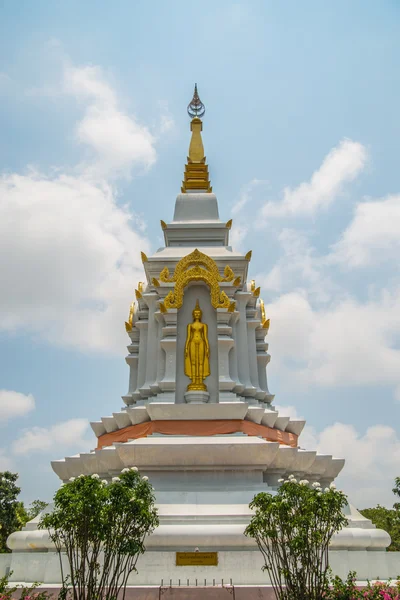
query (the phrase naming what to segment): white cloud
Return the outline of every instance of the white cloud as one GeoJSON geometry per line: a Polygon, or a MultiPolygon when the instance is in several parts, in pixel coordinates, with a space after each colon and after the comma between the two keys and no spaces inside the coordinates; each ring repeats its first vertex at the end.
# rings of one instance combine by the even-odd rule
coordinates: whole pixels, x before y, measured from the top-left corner
{"type": "Polygon", "coordinates": [[[48,428],[36,427],[23,430],[19,438],[14,441],[12,445],[12,450],[15,455],[25,455],[34,452],[45,452],[57,450],[59,452],[73,450],[75,453],[87,449],[90,444],[90,439],[84,437],[89,433],[89,422],[85,419],[73,419],[56,424],[48,428]]]}
{"type": "Polygon", "coordinates": [[[163,111],[164,109],[164,114],[161,115],[160,120],[160,131],[161,133],[165,133],[170,132],[173,128],[175,124],[174,120],[172,116],[166,108],[164,106],[163,111]]]}
{"type": "Polygon", "coordinates": [[[337,290],[337,286],[330,276],[326,268],[326,259],[317,255],[316,250],[310,244],[306,235],[298,230],[283,228],[279,234],[278,239],[281,255],[268,273],[257,274],[256,281],[263,289],[277,293],[307,289],[308,295],[320,303],[329,301],[333,292],[337,290]]]}
{"type": "Polygon", "coordinates": [[[0,449],[0,472],[6,471],[7,470],[14,471],[15,469],[15,465],[13,460],[6,450],[7,449],[1,448],[0,449]]]}
{"type": "Polygon", "coordinates": [[[0,178],[0,254],[8,259],[0,262],[0,278],[2,282],[2,293],[0,297],[0,329],[12,331],[22,328],[38,332],[52,342],[72,344],[82,348],[110,349],[123,342],[123,320],[137,281],[143,277],[139,250],[147,251],[149,247],[147,240],[131,228],[131,216],[127,210],[116,205],[112,188],[105,182],[101,185],[74,176],[58,175],[52,178],[39,173],[31,172],[24,175],[5,175],[0,178]]]}
{"type": "Polygon", "coordinates": [[[232,228],[230,235],[230,243],[234,250],[240,251],[243,248],[242,244],[246,238],[249,231],[249,227],[243,224],[235,224],[232,228]]]}
{"type": "Polygon", "coordinates": [[[374,506],[379,503],[391,507],[396,500],[391,491],[395,477],[399,475],[400,453],[400,440],[395,430],[391,427],[383,425],[374,425],[361,434],[352,424],[337,423],[327,427],[321,432],[316,434],[314,429],[307,426],[301,436],[300,443],[302,447],[316,449],[322,453],[331,454],[346,460],[345,466],[337,480],[337,484],[349,497],[350,502],[358,508],[364,508],[374,506]]]}
{"type": "Polygon", "coordinates": [[[250,193],[253,186],[256,180],[252,180],[251,182],[244,187],[240,195],[238,200],[233,204],[231,211],[232,216],[239,214],[248,203],[251,199],[250,193]]]}
{"type": "Polygon", "coordinates": [[[286,362],[290,361],[290,373],[294,385],[342,386],[378,384],[383,383],[396,387],[400,387],[400,349],[396,347],[395,342],[400,332],[400,290],[391,292],[384,290],[379,297],[362,303],[350,298],[346,298],[331,304],[328,308],[314,309],[311,305],[306,293],[295,292],[283,295],[267,306],[268,314],[271,318],[270,339],[274,366],[286,372],[286,362]]]}
{"type": "Polygon", "coordinates": [[[280,416],[285,417],[290,417],[291,420],[304,420],[304,417],[298,414],[296,407],[291,405],[286,406],[282,406],[277,404],[275,404],[275,410],[277,410],[278,411],[280,416]]]}
{"type": "Polygon", "coordinates": [[[15,391],[2,389],[4,390],[0,390],[0,424],[4,423],[13,418],[24,416],[35,408],[35,402],[34,397],[30,394],[26,395],[15,391]]]}
{"type": "Polygon", "coordinates": [[[343,233],[339,242],[334,245],[332,254],[330,258],[333,262],[340,262],[350,267],[372,266],[387,260],[397,260],[400,249],[400,195],[391,195],[381,200],[364,202],[356,205],[354,217],[352,221],[343,233]]]}
{"type": "Polygon", "coordinates": [[[238,200],[234,204],[231,210],[231,214],[233,218],[233,225],[230,237],[230,244],[236,249],[242,249],[242,242],[243,242],[251,228],[251,221],[246,214],[245,207],[253,200],[254,194],[257,190],[259,192],[267,186],[269,185],[269,181],[254,179],[243,187],[238,200]]]}
{"type": "Polygon", "coordinates": [[[0,253],[4,259],[0,263],[2,290],[0,297],[0,330],[15,331],[22,329],[35,332],[51,342],[73,346],[83,349],[122,350],[126,342],[123,324],[137,281],[144,278],[139,251],[149,252],[149,244],[134,213],[116,204],[116,192],[108,177],[122,171],[127,173],[133,165],[148,166],[155,160],[153,140],[145,128],[117,110],[117,96],[96,67],[75,68],[69,67],[66,72],[66,88],[87,102],[85,115],[77,128],[80,139],[96,151],[91,163],[80,165],[73,173],[61,168],[49,174],[33,170],[0,176],[0,253]]]}
{"type": "Polygon", "coordinates": [[[69,66],[65,70],[64,83],[65,91],[87,102],[83,119],[78,124],[75,132],[78,141],[92,148],[97,155],[96,161],[91,160],[85,167],[91,176],[130,175],[133,166],[137,167],[148,168],[155,162],[156,156],[154,145],[155,140],[147,128],[139,123],[135,117],[126,115],[120,110],[115,92],[106,81],[100,68],[92,66],[78,68],[69,66]]]}
{"type": "Polygon", "coordinates": [[[267,202],[262,209],[264,219],[275,217],[311,215],[320,209],[327,208],[343,190],[344,186],[355,179],[365,166],[367,158],[366,148],[361,144],[348,139],[343,139],[338,146],[332,149],[326,157],[318,170],[314,172],[309,182],[304,182],[294,189],[286,187],[283,192],[283,199],[279,202],[267,202]]]}

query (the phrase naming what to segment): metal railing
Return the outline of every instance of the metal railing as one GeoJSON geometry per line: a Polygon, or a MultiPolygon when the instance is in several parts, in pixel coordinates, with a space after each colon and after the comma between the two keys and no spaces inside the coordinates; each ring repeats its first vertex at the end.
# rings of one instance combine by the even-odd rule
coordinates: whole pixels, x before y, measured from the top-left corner
{"type": "Polygon", "coordinates": [[[159,588],[159,598],[169,591],[172,592],[173,589],[178,589],[191,587],[192,588],[198,587],[203,589],[213,587],[224,589],[233,596],[233,600],[235,600],[235,588],[232,581],[232,577],[227,584],[222,577],[220,581],[214,578],[208,582],[206,578],[202,579],[197,578],[192,581],[189,579],[179,580],[175,582],[171,578],[167,584],[162,578],[159,588]]]}

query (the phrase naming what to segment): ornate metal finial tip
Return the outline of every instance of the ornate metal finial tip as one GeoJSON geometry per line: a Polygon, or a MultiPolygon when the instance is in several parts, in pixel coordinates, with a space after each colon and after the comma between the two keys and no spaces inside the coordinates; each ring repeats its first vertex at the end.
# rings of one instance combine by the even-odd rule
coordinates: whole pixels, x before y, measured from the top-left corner
{"type": "Polygon", "coordinates": [[[197,84],[195,84],[194,92],[193,97],[187,108],[187,112],[192,119],[196,117],[201,119],[205,113],[205,106],[201,101],[198,94],[197,88],[197,84]]]}

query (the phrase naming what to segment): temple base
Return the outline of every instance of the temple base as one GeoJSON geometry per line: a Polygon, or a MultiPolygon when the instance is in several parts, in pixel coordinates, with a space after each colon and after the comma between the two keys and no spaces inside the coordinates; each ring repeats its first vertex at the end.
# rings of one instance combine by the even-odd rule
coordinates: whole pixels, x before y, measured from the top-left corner
{"type": "MultiPolygon", "coordinates": [[[[159,586],[163,584],[168,590],[167,598],[189,598],[206,600],[209,596],[212,600],[218,598],[218,589],[232,581],[236,592],[235,597],[248,600],[258,598],[275,598],[266,594],[270,581],[267,573],[262,571],[263,562],[261,554],[257,548],[252,549],[240,547],[234,548],[215,548],[218,553],[218,567],[197,566],[187,567],[176,566],[176,551],[182,551],[182,546],[178,545],[174,548],[156,551],[149,549],[138,559],[138,573],[132,573],[128,580],[128,586],[144,586],[143,594],[127,594],[127,598],[154,600],[159,599],[159,586]],[[265,594],[255,596],[248,594],[248,589],[239,595],[237,586],[262,586],[265,594]],[[190,596],[190,587],[202,592],[197,596],[190,596]],[[208,588],[196,588],[196,584],[205,584],[208,588]],[[151,588],[147,587],[147,595],[145,586],[157,586],[153,593],[151,588]],[[180,586],[182,595],[175,588],[180,586]]],[[[350,551],[346,550],[329,550],[329,560],[333,573],[345,579],[350,571],[357,572],[357,585],[364,585],[368,579],[393,580],[398,576],[399,553],[373,550],[355,550],[350,551]]],[[[45,552],[41,551],[31,552],[16,552],[0,555],[0,574],[4,575],[7,570],[11,571],[11,582],[30,586],[35,581],[41,582],[41,588],[53,588],[61,585],[62,579],[58,555],[52,548],[45,552]]],[[[224,599],[232,598],[229,589],[225,589],[224,599]]],[[[211,551],[215,549],[207,546],[200,546],[201,551],[211,551]]],[[[68,572],[67,563],[63,556],[64,573],[68,572]]],[[[193,544],[183,550],[193,551],[193,544]]]]}
{"type": "Polygon", "coordinates": [[[196,404],[203,403],[207,403],[209,400],[210,396],[208,392],[207,391],[195,390],[197,391],[192,390],[194,391],[188,391],[184,394],[185,402],[188,403],[196,404]]]}

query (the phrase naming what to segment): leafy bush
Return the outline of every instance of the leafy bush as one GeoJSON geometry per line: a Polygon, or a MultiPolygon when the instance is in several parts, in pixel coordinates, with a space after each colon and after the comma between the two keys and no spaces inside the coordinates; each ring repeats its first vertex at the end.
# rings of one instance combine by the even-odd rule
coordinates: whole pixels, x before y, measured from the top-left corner
{"type": "Polygon", "coordinates": [[[370,519],[375,526],[379,529],[382,529],[388,532],[391,538],[391,543],[387,550],[388,551],[400,551],[400,511],[394,508],[389,509],[378,504],[376,507],[363,509],[359,511],[365,518],[370,519]]]}
{"type": "Polygon", "coordinates": [[[366,587],[358,588],[356,585],[356,572],[350,572],[345,582],[338,577],[335,577],[329,590],[325,596],[326,600],[400,600],[400,580],[393,583],[391,581],[385,582],[377,581],[373,583],[368,582],[366,587]]]}
{"type": "Polygon", "coordinates": [[[384,582],[377,581],[373,583],[368,582],[367,587],[360,590],[359,598],[362,600],[399,600],[400,596],[400,580],[394,583],[390,582],[392,581],[384,582]]]}
{"type": "Polygon", "coordinates": [[[17,499],[21,490],[16,484],[18,477],[18,473],[12,473],[9,471],[0,472],[0,552],[10,552],[6,545],[6,541],[9,535],[20,528],[21,524],[18,513],[19,503],[17,499]]]}
{"type": "Polygon", "coordinates": [[[9,574],[0,578],[0,600],[11,600],[17,596],[23,600],[49,600],[53,597],[49,592],[43,591],[37,592],[36,589],[39,584],[35,582],[31,587],[15,586],[10,587],[9,583],[9,579],[12,573],[11,571],[9,574]]]}
{"type": "Polygon", "coordinates": [[[360,591],[356,585],[356,572],[349,572],[347,578],[344,582],[340,577],[336,576],[332,579],[330,587],[325,596],[326,600],[357,600],[360,596],[360,591]]]}
{"type": "Polygon", "coordinates": [[[141,477],[136,467],[122,470],[120,477],[113,477],[111,484],[95,475],[72,478],[57,491],[54,498],[54,511],[44,515],[39,524],[39,528],[47,528],[59,554],[62,576],[64,582],[68,579],[73,591],[74,600],[112,600],[122,589],[124,596],[128,577],[136,568],[137,559],[145,550],[144,541],[147,534],[151,533],[158,524],[158,519],[154,503],[153,489],[146,477],[141,477]],[[66,553],[70,572],[64,577],[62,563],[62,552],[66,553]]]}
{"type": "Polygon", "coordinates": [[[281,480],[282,484],[276,494],[262,493],[255,496],[249,507],[256,511],[244,533],[255,539],[264,559],[264,567],[268,572],[272,584],[279,600],[297,600],[301,599],[320,600],[329,590],[329,574],[328,547],[333,535],[346,525],[347,521],[342,511],[347,502],[346,496],[335,488],[334,483],[323,491],[319,483],[310,484],[306,479],[299,482],[291,475],[287,481],[281,480]]]}

